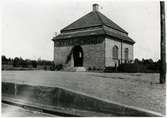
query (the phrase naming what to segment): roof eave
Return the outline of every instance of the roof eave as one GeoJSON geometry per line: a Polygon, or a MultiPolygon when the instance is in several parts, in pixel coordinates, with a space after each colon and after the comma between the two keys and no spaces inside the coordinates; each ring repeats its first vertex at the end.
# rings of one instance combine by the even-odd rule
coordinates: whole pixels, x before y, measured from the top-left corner
{"type": "Polygon", "coordinates": [[[83,28],[79,28],[75,29],[77,28],[71,29],[66,30],[64,29],[60,30],[61,33],[68,32],[76,31],[81,30],[86,30],[92,28],[102,27],[104,25],[98,25],[94,26],[86,27],[83,28]]]}
{"type": "Polygon", "coordinates": [[[53,40],[52,38],[53,41],[64,39],[71,39],[85,37],[98,36],[105,36],[105,34],[94,34],[92,35],[88,35],[78,36],[68,37],[64,37],[56,38],[56,36],[53,40]]]}
{"type": "MultiPolygon", "coordinates": [[[[130,38],[132,41],[124,40],[123,38],[119,38],[108,34],[106,34],[106,36],[111,37],[124,42],[129,43],[133,45],[135,44],[135,41],[130,38]]],[[[128,38],[129,38],[129,37],[128,36],[128,38]]]]}

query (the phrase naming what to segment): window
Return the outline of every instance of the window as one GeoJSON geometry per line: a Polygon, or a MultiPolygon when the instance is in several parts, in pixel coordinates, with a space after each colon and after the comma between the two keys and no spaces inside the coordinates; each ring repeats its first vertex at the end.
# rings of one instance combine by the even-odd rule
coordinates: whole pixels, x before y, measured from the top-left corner
{"type": "Polygon", "coordinates": [[[125,48],[125,62],[129,61],[128,60],[129,50],[128,48],[125,48]]]}
{"type": "Polygon", "coordinates": [[[113,48],[113,59],[118,59],[118,47],[115,45],[113,48]]]}

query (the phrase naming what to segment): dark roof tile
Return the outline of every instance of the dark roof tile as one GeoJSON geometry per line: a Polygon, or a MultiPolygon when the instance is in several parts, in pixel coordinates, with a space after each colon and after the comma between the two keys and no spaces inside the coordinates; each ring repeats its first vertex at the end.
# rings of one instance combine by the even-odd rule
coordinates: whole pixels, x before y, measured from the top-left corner
{"type": "Polygon", "coordinates": [[[62,28],[61,32],[73,30],[82,29],[90,27],[98,26],[101,25],[101,26],[104,25],[108,26],[116,30],[118,30],[124,33],[128,33],[127,32],[111,20],[105,16],[101,13],[97,11],[93,11],[80,18],[74,22],[63,29],[62,28]]]}
{"type": "Polygon", "coordinates": [[[110,31],[104,28],[96,28],[98,29],[86,30],[82,31],[70,32],[66,33],[62,33],[57,36],[53,38],[53,40],[62,39],[67,39],[81,37],[88,36],[103,35],[107,35],[113,37],[117,39],[120,39],[126,42],[128,42],[133,44],[136,42],[134,41],[129,37],[127,36],[129,35],[121,35],[121,34],[119,35],[116,33],[110,31]]]}
{"type": "Polygon", "coordinates": [[[120,39],[126,42],[133,44],[135,43],[129,36],[128,38],[128,33],[123,29],[108,18],[101,13],[97,11],[92,11],[71,24],[66,27],[65,28],[61,30],[61,34],[53,38],[53,41],[59,39],[66,39],[79,37],[88,36],[103,35],[107,35],[113,37],[117,39],[120,39]],[[114,32],[111,30],[109,29],[113,29],[118,31],[118,33],[114,32]],[[105,28],[106,25],[109,28],[105,28]]]}

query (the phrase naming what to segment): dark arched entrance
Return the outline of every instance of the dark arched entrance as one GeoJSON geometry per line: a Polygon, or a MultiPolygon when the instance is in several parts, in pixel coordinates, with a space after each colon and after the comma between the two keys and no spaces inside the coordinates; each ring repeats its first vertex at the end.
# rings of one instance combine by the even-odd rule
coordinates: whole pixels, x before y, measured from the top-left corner
{"type": "Polygon", "coordinates": [[[75,46],[73,49],[73,55],[74,63],[74,67],[79,67],[83,66],[83,51],[81,47],[82,46],[75,46]]]}

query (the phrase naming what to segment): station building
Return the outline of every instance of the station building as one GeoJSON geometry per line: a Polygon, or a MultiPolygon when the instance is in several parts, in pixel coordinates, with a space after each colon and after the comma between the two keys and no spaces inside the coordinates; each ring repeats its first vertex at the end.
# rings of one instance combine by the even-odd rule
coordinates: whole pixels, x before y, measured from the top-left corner
{"type": "Polygon", "coordinates": [[[111,20],[101,13],[99,11],[99,5],[97,4],[93,4],[93,9],[91,12],[80,18],[71,24],[62,29],[59,34],[52,39],[54,42],[54,63],[57,65],[62,64],[64,67],[69,68],[81,67],[85,69],[97,68],[98,69],[104,69],[107,67],[112,67],[119,66],[119,64],[124,63],[128,63],[132,61],[133,59],[133,46],[135,42],[135,41],[128,36],[128,32],[127,32],[111,20]]]}

